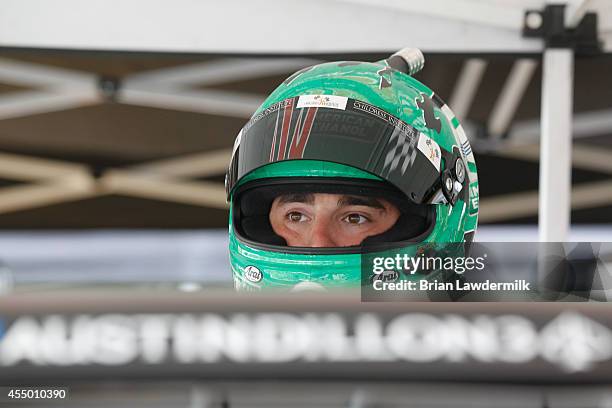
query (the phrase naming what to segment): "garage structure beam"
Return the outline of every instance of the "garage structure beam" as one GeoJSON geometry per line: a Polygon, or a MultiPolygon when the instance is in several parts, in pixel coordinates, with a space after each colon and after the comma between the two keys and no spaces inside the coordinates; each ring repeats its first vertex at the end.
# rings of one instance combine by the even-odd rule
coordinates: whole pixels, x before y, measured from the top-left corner
{"type": "Polygon", "coordinates": [[[539,201],[539,233],[540,241],[565,241],[569,234],[571,207],[571,160],[572,138],[573,83],[574,53],[572,49],[553,49],[545,50],[543,61],[542,96],[541,111],[540,172],[539,201]]]}

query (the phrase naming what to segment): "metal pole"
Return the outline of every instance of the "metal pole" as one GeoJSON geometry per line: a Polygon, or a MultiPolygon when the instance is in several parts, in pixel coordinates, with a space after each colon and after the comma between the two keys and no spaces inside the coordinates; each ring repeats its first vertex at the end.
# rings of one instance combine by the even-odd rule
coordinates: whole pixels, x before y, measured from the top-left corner
{"type": "Polygon", "coordinates": [[[571,200],[571,167],[573,95],[573,75],[574,53],[572,49],[559,48],[550,48],[545,50],[543,58],[541,113],[540,170],[539,201],[539,240],[543,242],[562,242],[567,240],[570,226],[571,200]]]}

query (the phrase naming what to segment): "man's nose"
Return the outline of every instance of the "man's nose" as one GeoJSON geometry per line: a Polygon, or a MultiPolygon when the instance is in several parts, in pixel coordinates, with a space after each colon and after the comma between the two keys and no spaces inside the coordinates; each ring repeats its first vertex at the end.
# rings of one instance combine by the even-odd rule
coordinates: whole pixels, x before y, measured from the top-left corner
{"type": "Polygon", "coordinates": [[[312,225],[310,244],[309,247],[335,247],[334,232],[329,221],[325,219],[315,219],[312,225]]]}

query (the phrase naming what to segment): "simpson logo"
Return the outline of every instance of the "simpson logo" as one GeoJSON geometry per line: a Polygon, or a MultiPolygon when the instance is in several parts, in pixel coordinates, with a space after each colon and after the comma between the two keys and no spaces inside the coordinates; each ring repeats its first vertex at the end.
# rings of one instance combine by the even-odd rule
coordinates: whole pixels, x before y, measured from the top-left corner
{"type": "Polygon", "coordinates": [[[252,282],[257,283],[261,281],[263,277],[263,275],[257,267],[250,265],[245,268],[244,276],[245,274],[246,279],[252,282]]]}
{"type": "Polygon", "coordinates": [[[320,107],[337,109],[341,110],[345,110],[348,99],[347,97],[336,96],[332,95],[304,95],[299,97],[297,105],[297,108],[320,107]]]}
{"type": "Polygon", "coordinates": [[[418,148],[427,158],[434,166],[438,172],[440,171],[441,155],[441,151],[439,145],[432,139],[425,135],[421,133],[419,136],[418,144],[418,148]]]}

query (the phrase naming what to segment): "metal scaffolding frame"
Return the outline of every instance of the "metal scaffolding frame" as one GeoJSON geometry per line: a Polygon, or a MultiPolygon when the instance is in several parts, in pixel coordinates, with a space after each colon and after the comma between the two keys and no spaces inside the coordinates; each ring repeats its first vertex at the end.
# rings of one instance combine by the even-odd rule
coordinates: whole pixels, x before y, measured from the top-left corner
{"type": "MultiPolygon", "coordinates": [[[[526,9],[544,8],[544,0],[499,0],[495,5],[481,0],[433,0],[423,3],[394,0],[317,0],[309,1],[255,0],[247,2],[224,2],[123,0],[95,0],[84,2],[77,0],[5,0],[0,7],[0,47],[18,47],[46,49],[257,55],[278,55],[367,52],[399,49],[409,44],[429,52],[477,54],[499,53],[543,55],[542,119],[539,123],[524,124],[523,134],[540,125],[540,193],[521,193],[483,203],[483,219],[494,220],[518,198],[524,215],[540,213],[540,240],[562,241],[567,238],[570,220],[572,128],[588,132],[612,128],[608,116],[587,118],[582,128],[572,122],[573,53],[571,49],[547,49],[543,40],[521,36],[526,9]]],[[[195,167],[207,174],[221,173],[227,152],[223,151],[150,165],[147,173],[137,169],[111,171],[96,180],[80,169],[49,162],[47,168],[61,168],[60,175],[30,175],[37,185],[12,187],[2,192],[2,211],[112,192],[221,207],[222,187],[209,183],[180,180],[186,175],[193,176],[195,167]]],[[[116,99],[122,103],[248,117],[264,96],[217,90],[189,88],[191,84],[205,85],[233,78],[247,78],[293,70],[312,64],[317,60],[290,58],[265,59],[247,58],[221,61],[160,70],[128,77],[116,99]]],[[[98,103],[103,99],[94,76],[72,71],[2,60],[0,64],[0,80],[43,87],[40,91],[28,91],[0,98],[0,119],[98,103]]],[[[535,60],[527,58],[517,60],[495,105],[487,127],[492,136],[519,133],[520,125],[509,130],[509,124],[537,65],[535,60]]],[[[603,52],[612,53],[612,3],[602,0],[568,0],[565,21],[567,27],[574,27],[586,12],[593,11],[599,15],[599,31],[603,52]]],[[[486,67],[484,61],[474,58],[466,62],[451,99],[461,117],[466,115],[486,67]]],[[[578,207],[611,202],[610,194],[598,193],[600,185],[575,187],[573,204],[578,207]]],[[[23,174],[33,171],[28,158],[2,156],[0,160],[0,176],[28,167],[23,174]],[[21,163],[16,168],[7,163],[21,163]]],[[[533,152],[511,148],[507,154],[535,159],[533,152]]],[[[582,163],[607,168],[606,159],[586,160],[582,154],[582,163]]]]}
{"type": "Polygon", "coordinates": [[[571,134],[572,124],[574,52],[570,49],[547,49],[544,53],[543,63],[541,113],[542,120],[540,150],[539,221],[539,235],[541,241],[563,241],[567,239],[570,225],[571,199],[571,157],[572,143],[571,134]]]}

